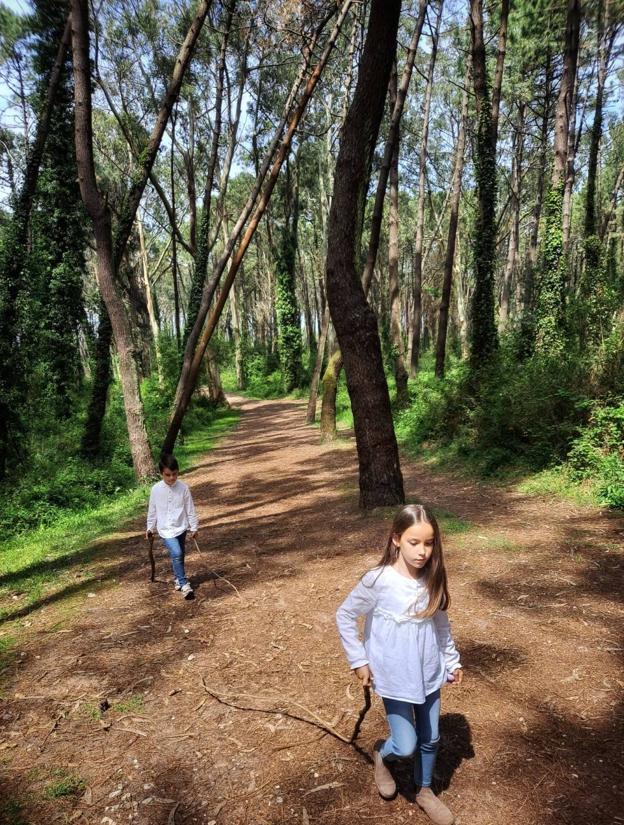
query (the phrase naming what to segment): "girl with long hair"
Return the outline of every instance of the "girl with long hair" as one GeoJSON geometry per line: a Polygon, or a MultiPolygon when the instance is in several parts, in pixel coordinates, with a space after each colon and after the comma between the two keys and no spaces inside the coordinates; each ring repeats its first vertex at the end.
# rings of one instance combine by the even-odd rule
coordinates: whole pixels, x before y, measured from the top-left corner
{"type": "Polygon", "coordinates": [[[455,816],[432,791],[431,786],[439,738],[440,690],[445,683],[462,684],[463,672],[451,634],[447,612],[450,602],[439,527],[433,514],[421,505],[408,505],[396,514],[385,551],[377,566],[364,575],[337,611],[338,629],[350,666],[364,686],[372,686],[383,701],[390,731],[389,737],[376,743],[373,750],[374,778],[380,795],[389,800],[396,792],[396,783],[386,764],[394,759],[415,756],[414,777],[418,790],[416,801],[435,825],[452,825],[455,816]],[[363,642],[359,636],[357,621],[360,616],[365,617],[363,642]]]}

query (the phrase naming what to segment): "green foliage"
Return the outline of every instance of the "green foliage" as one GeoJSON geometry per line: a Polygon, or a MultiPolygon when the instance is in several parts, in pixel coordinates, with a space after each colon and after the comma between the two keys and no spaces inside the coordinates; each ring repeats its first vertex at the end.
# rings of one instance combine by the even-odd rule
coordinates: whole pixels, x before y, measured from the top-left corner
{"type": "Polygon", "coordinates": [[[266,358],[261,352],[256,351],[249,354],[245,362],[247,382],[246,393],[252,397],[261,398],[276,398],[284,395],[284,381],[282,373],[273,357],[266,358]]]}
{"type": "Polygon", "coordinates": [[[612,405],[597,404],[592,407],[589,421],[573,444],[568,457],[568,461],[573,477],[579,480],[592,479],[596,485],[599,499],[603,504],[612,507],[624,508],[624,397],[612,405]]]}
{"type": "Polygon", "coordinates": [[[287,226],[283,230],[276,270],[276,308],[278,323],[278,343],[284,393],[288,393],[301,386],[303,373],[302,358],[302,341],[299,309],[295,289],[296,231],[287,226]]]}
{"type": "Polygon", "coordinates": [[[615,397],[607,391],[608,385],[621,387],[624,380],[624,342],[618,334],[601,350],[602,366],[595,352],[583,355],[573,349],[556,357],[539,353],[519,364],[515,360],[513,341],[508,341],[497,362],[481,375],[478,397],[472,392],[470,376],[464,364],[452,364],[443,382],[435,379],[429,357],[417,378],[410,386],[411,405],[396,414],[396,436],[408,452],[422,454],[423,449],[433,450],[447,462],[458,461],[485,475],[508,473],[512,470],[539,472],[542,480],[535,489],[568,490],[575,484],[591,482],[601,503],[614,507],[624,507],[624,404],[621,396],[615,397]],[[602,395],[600,403],[587,400],[602,395]]]}

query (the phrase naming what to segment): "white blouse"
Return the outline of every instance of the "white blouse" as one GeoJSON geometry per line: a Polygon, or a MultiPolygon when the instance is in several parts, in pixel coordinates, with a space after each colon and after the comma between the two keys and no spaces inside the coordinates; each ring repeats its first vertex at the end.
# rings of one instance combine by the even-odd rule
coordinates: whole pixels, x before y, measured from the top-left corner
{"type": "Polygon", "coordinates": [[[446,681],[449,674],[461,667],[460,658],[453,641],[446,611],[438,610],[432,617],[420,618],[413,615],[427,608],[428,592],[424,582],[406,577],[389,565],[376,568],[365,574],[339,608],[336,617],[339,632],[351,669],[368,664],[372,673],[373,687],[379,696],[419,704],[424,703],[426,697],[440,688],[446,681]],[[358,616],[365,616],[364,639],[360,640],[357,623],[358,616]]]}

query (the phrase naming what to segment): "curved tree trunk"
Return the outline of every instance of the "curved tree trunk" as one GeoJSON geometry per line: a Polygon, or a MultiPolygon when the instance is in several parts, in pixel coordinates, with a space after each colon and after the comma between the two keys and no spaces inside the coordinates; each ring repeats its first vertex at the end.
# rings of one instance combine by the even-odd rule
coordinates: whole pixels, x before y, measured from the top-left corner
{"type": "Polygon", "coordinates": [[[366,187],[374,148],[382,116],[395,51],[401,0],[372,0],[368,29],[355,92],[344,126],[337,162],[333,196],[329,222],[327,264],[327,292],[330,311],[344,361],[347,383],[353,412],[360,473],[360,505],[364,508],[402,503],[404,499],[403,484],[375,314],[367,302],[360,278],[358,265],[366,187]]]}

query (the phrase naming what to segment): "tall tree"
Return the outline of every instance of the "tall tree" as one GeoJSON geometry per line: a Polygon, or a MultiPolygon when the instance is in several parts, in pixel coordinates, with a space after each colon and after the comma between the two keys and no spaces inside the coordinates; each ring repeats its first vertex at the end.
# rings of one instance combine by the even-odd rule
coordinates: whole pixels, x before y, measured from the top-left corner
{"type": "Polygon", "coordinates": [[[347,383],[353,412],[360,473],[360,505],[365,508],[399,503],[404,500],[403,484],[377,325],[375,315],[367,301],[360,277],[359,257],[366,189],[373,154],[381,120],[395,52],[401,0],[372,0],[367,33],[359,68],[358,80],[343,130],[336,166],[333,197],[329,220],[327,260],[327,292],[331,315],[344,360],[347,383]]]}
{"type": "Polygon", "coordinates": [[[563,258],[563,233],[562,226],[563,192],[565,183],[570,115],[577,66],[581,13],[580,0],[568,0],[567,5],[564,60],[555,114],[554,158],[549,190],[544,209],[544,230],[541,244],[536,329],[536,344],[539,351],[555,354],[562,351],[564,346],[565,270],[563,258]]]}
{"type": "Polygon", "coordinates": [[[435,374],[437,378],[443,378],[445,367],[447,334],[455,256],[464,162],[468,111],[468,88],[470,81],[470,73],[471,61],[468,55],[464,81],[464,86],[455,152],[451,190],[450,210],[441,300],[440,305],[436,352],[435,374]]]}
{"type": "Polygon", "coordinates": [[[496,212],[497,194],[496,149],[497,119],[493,119],[487,69],[482,0],[471,0],[470,11],[472,54],[472,71],[477,117],[477,126],[474,150],[474,160],[477,196],[477,209],[474,231],[474,262],[475,284],[472,303],[471,348],[470,359],[473,372],[478,371],[491,357],[498,345],[495,317],[494,284],[496,257],[496,212]]]}
{"type": "Polygon", "coordinates": [[[53,108],[61,81],[66,52],[68,47],[71,33],[69,19],[65,26],[48,76],[47,91],[37,124],[35,138],[29,152],[23,181],[15,206],[14,212],[3,235],[0,247],[0,479],[5,477],[8,457],[11,447],[12,433],[19,421],[19,412],[23,395],[23,367],[21,360],[17,322],[18,298],[24,286],[25,257],[32,206],[36,191],[41,162],[49,130],[53,108]]]}
{"type": "Polygon", "coordinates": [[[443,0],[438,0],[437,4],[435,24],[431,29],[431,49],[428,67],[422,119],[422,131],[420,145],[419,160],[418,212],[417,213],[413,268],[414,269],[413,306],[414,313],[410,365],[410,372],[413,377],[417,373],[420,355],[422,320],[422,289],[426,186],[430,112],[434,81],[434,76],[438,47],[439,31],[443,8],[443,0]]]}
{"type": "Polygon", "coordinates": [[[299,162],[300,145],[293,165],[287,163],[285,179],[285,210],[284,225],[281,231],[276,266],[276,305],[278,325],[278,346],[284,391],[288,393],[301,385],[303,375],[302,352],[301,319],[295,288],[299,211],[299,162]]]}
{"type": "Polygon", "coordinates": [[[117,286],[117,273],[147,181],[154,163],[171,111],[179,93],[184,75],[211,4],[211,0],[201,0],[179,54],[170,83],[147,146],[143,154],[141,167],[126,197],[114,236],[110,208],[106,199],[99,190],[95,174],[93,144],[91,100],[91,70],[89,56],[89,18],[87,0],[72,0],[72,23],[76,108],[76,153],[82,198],[93,223],[96,245],[98,277],[98,284],[109,315],[118,354],[129,438],[136,478],[144,479],[154,474],[154,466],[148,442],[140,393],[138,370],[134,352],[130,322],[117,286]]]}

